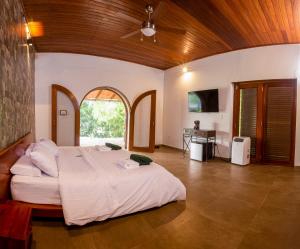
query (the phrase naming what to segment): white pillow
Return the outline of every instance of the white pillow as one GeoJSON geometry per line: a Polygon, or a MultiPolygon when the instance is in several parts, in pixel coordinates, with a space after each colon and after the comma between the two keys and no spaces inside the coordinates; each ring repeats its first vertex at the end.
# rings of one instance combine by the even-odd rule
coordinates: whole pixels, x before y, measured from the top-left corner
{"type": "Polygon", "coordinates": [[[42,138],[44,139],[40,139],[38,143],[39,144],[43,146],[51,153],[55,156],[59,155],[58,154],[59,149],[58,148],[56,144],[51,140],[50,139],[46,139],[42,138]]]}
{"type": "Polygon", "coordinates": [[[23,155],[23,156],[18,159],[18,160],[13,166],[10,170],[12,174],[17,175],[27,176],[40,177],[42,176],[41,170],[34,165],[33,165],[29,156],[23,155]]]}
{"type": "Polygon", "coordinates": [[[31,151],[33,151],[35,144],[36,143],[31,143],[26,150],[25,153],[26,156],[29,157],[30,160],[30,155],[31,151]]]}
{"type": "Polygon", "coordinates": [[[30,155],[32,163],[37,167],[43,172],[48,175],[54,177],[58,177],[58,170],[55,156],[51,153],[44,147],[39,144],[37,144],[34,148],[30,155]]]}

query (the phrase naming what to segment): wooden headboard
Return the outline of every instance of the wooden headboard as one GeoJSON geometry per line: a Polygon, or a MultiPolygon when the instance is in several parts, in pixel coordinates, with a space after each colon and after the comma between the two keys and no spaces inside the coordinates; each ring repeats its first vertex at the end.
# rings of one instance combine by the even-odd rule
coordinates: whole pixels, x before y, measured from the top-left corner
{"type": "Polygon", "coordinates": [[[33,137],[32,133],[29,133],[7,148],[1,151],[0,152],[0,199],[1,201],[9,199],[11,197],[10,192],[10,186],[11,176],[10,169],[14,163],[18,160],[18,158],[22,156],[27,147],[33,142],[33,137]]]}

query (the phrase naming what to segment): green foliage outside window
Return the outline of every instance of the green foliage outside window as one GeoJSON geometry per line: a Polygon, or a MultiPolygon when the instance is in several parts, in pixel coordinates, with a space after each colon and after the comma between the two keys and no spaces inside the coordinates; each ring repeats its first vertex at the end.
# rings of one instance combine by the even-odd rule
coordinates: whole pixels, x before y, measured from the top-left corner
{"type": "Polygon", "coordinates": [[[109,138],[117,138],[124,137],[125,129],[125,109],[124,104],[120,101],[97,100],[97,101],[84,100],[81,106],[80,111],[80,133],[81,137],[109,138]]]}

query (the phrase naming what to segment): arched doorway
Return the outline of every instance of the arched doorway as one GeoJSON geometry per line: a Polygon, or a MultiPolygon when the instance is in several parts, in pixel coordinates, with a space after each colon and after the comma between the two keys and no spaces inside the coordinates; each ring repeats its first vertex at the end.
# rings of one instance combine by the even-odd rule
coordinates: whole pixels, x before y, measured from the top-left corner
{"type": "Polygon", "coordinates": [[[92,146],[97,144],[100,145],[109,142],[120,145],[127,148],[128,126],[128,116],[130,112],[130,104],[126,97],[119,90],[109,87],[98,87],[86,94],[80,105],[80,146],[92,146]]]}

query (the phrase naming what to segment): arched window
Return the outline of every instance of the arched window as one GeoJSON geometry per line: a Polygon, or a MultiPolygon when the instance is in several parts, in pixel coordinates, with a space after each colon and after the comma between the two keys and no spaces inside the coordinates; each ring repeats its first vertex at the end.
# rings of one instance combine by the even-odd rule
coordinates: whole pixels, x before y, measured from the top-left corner
{"type": "Polygon", "coordinates": [[[130,107],[128,100],[123,94],[116,89],[109,87],[100,87],[90,91],[83,99],[80,106],[80,146],[89,146],[105,144],[107,142],[118,144],[127,148],[128,118],[130,107]]]}

